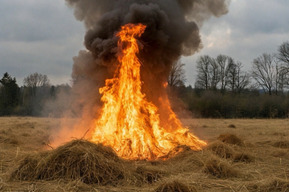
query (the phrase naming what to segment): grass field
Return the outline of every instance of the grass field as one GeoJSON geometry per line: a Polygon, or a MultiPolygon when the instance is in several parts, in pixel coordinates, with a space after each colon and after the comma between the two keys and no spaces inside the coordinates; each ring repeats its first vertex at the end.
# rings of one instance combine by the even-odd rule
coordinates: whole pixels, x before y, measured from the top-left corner
{"type": "Polygon", "coordinates": [[[144,170],[137,173],[144,177],[137,176],[127,182],[123,181],[117,184],[111,184],[103,185],[83,183],[80,179],[70,180],[66,178],[61,178],[47,181],[37,179],[29,181],[23,181],[11,178],[11,174],[17,170],[22,159],[29,155],[36,155],[45,150],[52,150],[48,147],[51,132],[60,126],[60,119],[46,118],[16,117],[2,117],[0,123],[0,191],[120,191],[209,191],[213,192],[220,191],[238,191],[242,192],[251,191],[289,191],[289,119],[202,119],[182,119],[184,125],[190,127],[195,134],[208,142],[209,146],[202,151],[196,152],[186,150],[175,157],[165,161],[150,162],[142,161],[135,161],[125,162],[126,170],[144,170]]]}

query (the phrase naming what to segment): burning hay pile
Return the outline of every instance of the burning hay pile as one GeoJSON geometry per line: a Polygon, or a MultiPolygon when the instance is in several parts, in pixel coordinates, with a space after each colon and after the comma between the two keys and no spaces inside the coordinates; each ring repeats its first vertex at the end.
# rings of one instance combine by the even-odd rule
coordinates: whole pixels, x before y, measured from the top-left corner
{"type": "MultiPolygon", "coordinates": [[[[191,55],[200,50],[202,46],[199,32],[199,28],[203,22],[213,16],[218,17],[227,13],[227,0],[213,1],[209,0],[197,1],[169,0],[133,0],[129,1],[125,0],[90,0],[86,1],[76,0],[66,0],[67,4],[74,8],[76,18],[85,23],[86,33],[84,40],[86,50],[80,51],[78,56],[74,58],[74,62],[72,75],[73,81],[73,93],[77,93],[73,99],[73,112],[77,111],[80,117],[80,122],[75,123],[74,131],[63,129],[57,136],[60,141],[69,141],[71,137],[78,138],[79,134],[89,130],[85,138],[95,143],[100,143],[113,149],[119,157],[131,160],[154,160],[163,158],[169,154],[173,157],[172,150],[181,145],[189,146],[193,150],[201,150],[207,143],[195,136],[188,128],[183,126],[177,115],[172,109],[169,97],[168,78],[174,64],[184,55],[191,55]]],[[[59,141],[54,141],[55,146],[59,145],[59,141]]]]}

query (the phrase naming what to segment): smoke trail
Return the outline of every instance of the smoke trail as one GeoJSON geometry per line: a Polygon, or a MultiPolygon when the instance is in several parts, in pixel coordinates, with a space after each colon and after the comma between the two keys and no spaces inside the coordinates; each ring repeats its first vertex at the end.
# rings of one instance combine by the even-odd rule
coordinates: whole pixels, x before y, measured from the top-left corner
{"type": "Polygon", "coordinates": [[[116,67],[117,61],[117,39],[115,35],[122,25],[129,23],[141,23],[146,25],[147,27],[140,40],[143,46],[139,58],[142,63],[141,72],[141,76],[143,83],[142,91],[145,93],[148,100],[153,102],[159,109],[161,119],[168,119],[167,108],[161,98],[166,97],[165,89],[163,85],[166,81],[173,62],[177,60],[183,55],[191,55],[200,50],[202,46],[199,29],[204,21],[212,16],[218,17],[227,13],[228,0],[66,0],[69,6],[73,7],[75,16],[78,20],[83,21],[87,30],[84,40],[86,51],[80,51],[78,56],[74,58],[74,62],[72,76],[74,80],[74,85],[73,89],[78,102],[74,102],[74,109],[82,108],[82,115],[88,118],[94,119],[101,104],[99,100],[99,93],[98,89],[104,85],[105,79],[112,77],[116,67]]]}

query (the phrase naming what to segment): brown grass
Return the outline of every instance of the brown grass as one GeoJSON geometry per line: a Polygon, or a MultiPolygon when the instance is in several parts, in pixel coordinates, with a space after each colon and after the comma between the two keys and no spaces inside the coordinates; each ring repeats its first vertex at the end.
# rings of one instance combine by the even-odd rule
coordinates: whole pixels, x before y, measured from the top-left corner
{"type": "Polygon", "coordinates": [[[231,128],[235,128],[237,127],[233,124],[229,124],[228,127],[231,128]]]}
{"type": "Polygon", "coordinates": [[[288,192],[289,190],[289,184],[288,180],[278,179],[280,178],[275,178],[271,180],[267,180],[257,183],[257,184],[255,183],[248,186],[248,188],[250,191],[263,192],[288,192]]]}
{"type": "Polygon", "coordinates": [[[248,154],[241,152],[243,153],[236,153],[233,158],[233,161],[236,162],[240,162],[249,163],[254,161],[255,159],[252,155],[248,154]]]}
{"type": "Polygon", "coordinates": [[[281,158],[287,155],[288,154],[288,150],[284,149],[277,149],[273,151],[272,150],[272,154],[271,152],[272,156],[281,158]]]}
{"type": "Polygon", "coordinates": [[[166,176],[166,171],[161,169],[160,167],[146,165],[144,166],[138,166],[135,171],[137,173],[136,176],[138,180],[141,184],[144,183],[148,183],[150,184],[159,181],[165,174],[166,176]]]}
{"type": "Polygon", "coordinates": [[[241,174],[240,173],[240,172],[231,166],[229,163],[216,158],[211,158],[205,163],[204,168],[204,172],[211,175],[219,178],[223,178],[236,177],[241,174]]]}
{"type": "Polygon", "coordinates": [[[243,146],[244,144],[244,143],[240,138],[233,134],[222,134],[217,138],[221,141],[225,143],[236,145],[243,146]]]}
{"type": "Polygon", "coordinates": [[[184,184],[178,181],[169,181],[171,182],[166,182],[159,185],[155,190],[155,192],[196,192],[196,189],[195,188],[191,188],[184,184]]]}
{"type": "Polygon", "coordinates": [[[282,148],[286,148],[284,149],[289,148],[289,141],[278,141],[274,143],[273,146],[275,147],[282,148]]]}
{"type": "Polygon", "coordinates": [[[108,148],[81,140],[75,140],[52,150],[46,145],[50,139],[50,134],[55,129],[59,128],[62,120],[50,118],[9,117],[0,119],[0,191],[47,191],[52,192],[71,191],[128,192],[137,191],[141,192],[166,191],[184,191],[188,190],[193,191],[224,192],[235,191],[288,191],[289,161],[288,145],[289,137],[289,120],[285,119],[255,120],[241,119],[228,120],[222,119],[183,119],[185,125],[192,128],[194,133],[208,142],[208,147],[201,151],[193,151],[186,147],[182,146],[183,152],[165,161],[127,161],[120,159],[108,148]],[[233,129],[228,126],[234,125],[239,129],[233,129]]]}
{"type": "Polygon", "coordinates": [[[207,149],[210,150],[218,156],[222,158],[228,159],[229,158],[233,158],[233,157],[235,153],[234,149],[222,142],[218,141],[216,142],[214,142],[209,145],[208,145],[207,149]]]}

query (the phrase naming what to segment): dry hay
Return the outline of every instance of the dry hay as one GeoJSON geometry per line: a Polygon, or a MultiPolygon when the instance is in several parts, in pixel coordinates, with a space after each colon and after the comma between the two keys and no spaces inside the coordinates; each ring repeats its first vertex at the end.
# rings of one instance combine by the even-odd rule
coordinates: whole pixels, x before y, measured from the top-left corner
{"type": "Polygon", "coordinates": [[[221,178],[237,177],[239,174],[239,172],[226,162],[224,161],[219,160],[219,159],[212,158],[206,162],[204,166],[204,172],[211,175],[216,177],[221,178]]]}
{"type": "Polygon", "coordinates": [[[159,185],[155,190],[155,192],[196,192],[196,189],[195,188],[191,188],[184,184],[178,181],[169,181],[171,182],[166,182],[159,185]]]}
{"type": "Polygon", "coordinates": [[[237,152],[232,148],[224,143],[219,141],[215,141],[217,142],[214,142],[209,145],[208,145],[207,149],[211,151],[216,155],[221,158],[227,159],[231,159],[234,162],[243,162],[247,163],[252,162],[254,161],[254,157],[252,155],[242,152],[243,153],[237,152]]]}
{"type": "Polygon", "coordinates": [[[244,142],[239,138],[235,135],[231,134],[222,134],[218,137],[218,141],[219,140],[225,143],[236,145],[240,146],[244,146],[244,142]]]}
{"type": "Polygon", "coordinates": [[[286,156],[288,152],[286,149],[279,149],[275,150],[270,154],[274,157],[280,157],[278,158],[286,156]]]}
{"type": "Polygon", "coordinates": [[[164,164],[169,172],[180,173],[195,171],[193,172],[200,170],[204,165],[204,160],[206,157],[207,156],[211,155],[211,152],[207,153],[209,152],[204,150],[202,151],[194,151],[189,148],[188,148],[183,151],[177,154],[176,156],[169,159],[164,162],[164,164]]]}
{"type": "Polygon", "coordinates": [[[0,137],[0,143],[8,144],[15,145],[19,145],[20,143],[18,139],[13,135],[12,136],[2,137],[0,137]]]}
{"type": "Polygon", "coordinates": [[[281,148],[285,148],[283,149],[289,148],[289,141],[278,141],[274,143],[273,146],[276,147],[281,148]]]}
{"type": "Polygon", "coordinates": [[[233,161],[236,162],[240,162],[249,163],[254,161],[255,159],[252,155],[244,153],[236,153],[233,158],[233,161]]]}
{"type": "Polygon", "coordinates": [[[138,166],[135,171],[137,179],[141,184],[144,183],[148,183],[150,184],[156,182],[166,174],[166,172],[159,167],[149,166],[138,166]]]}
{"type": "Polygon", "coordinates": [[[218,156],[222,158],[229,159],[227,158],[232,158],[234,155],[234,150],[229,146],[223,143],[223,142],[218,141],[213,143],[209,145],[208,145],[207,149],[211,151],[218,156]]]}
{"type": "Polygon", "coordinates": [[[252,184],[247,187],[250,191],[263,192],[288,192],[289,190],[289,182],[285,180],[277,178],[274,179],[270,181],[266,180],[261,183],[257,184],[256,183],[252,184]]]}
{"type": "Polygon", "coordinates": [[[237,127],[233,124],[229,124],[228,127],[229,128],[235,128],[237,127]]]}
{"type": "Polygon", "coordinates": [[[113,151],[113,150],[100,144],[96,144],[83,140],[74,140],[54,150],[33,156],[27,157],[21,161],[19,166],[11,175],[11,179],[22,180],[46,180],[65,179],[80,180],[85,183],[89,184],[94,183],[101,185],[111,184],[115,184],[124,178],[123,163],[113,151]]]}

